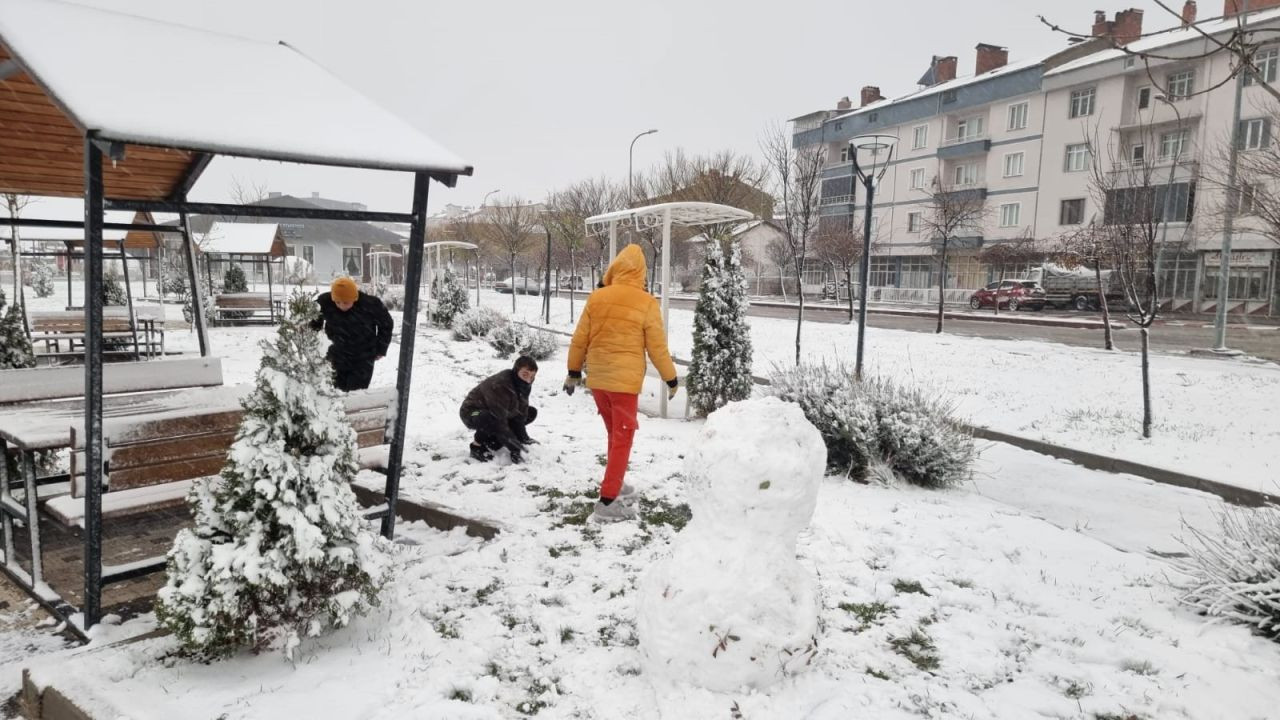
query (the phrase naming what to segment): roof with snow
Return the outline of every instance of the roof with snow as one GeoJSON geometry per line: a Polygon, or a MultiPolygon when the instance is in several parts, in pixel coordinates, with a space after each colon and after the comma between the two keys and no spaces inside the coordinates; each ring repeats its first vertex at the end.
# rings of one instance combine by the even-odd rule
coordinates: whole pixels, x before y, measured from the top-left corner
{"type": "Polygon", "coordinates": [[[749,221],[755,218],[754,213],[725,205],[703,202],[671,202],[621,210],[590,217],[586,221],[587,230],[594,233],[607,232],[610,224],[624,227],[633,226],[640,228],[660,227],[666,217],[670,217],[672,224],[690,226],[749,221]]]}
{"type": "MultiPolygon", "coordinates": [[[[45,197],[29,197],[30,202],[17,213],[19,218],[84,222],[84,202],[78,199],[45,197]]],[[[43,241],[83,242],[85,230],[78,228],[18,227],[18,235],[21,241],[38,242],[43,241]]],[[[0,239],[9,240],[12,236],[12,227],[7,221],[11,216],[7,203],[0,202],[0,239]]],[[[135,215],[134,211],[105,211],[104,223],[134,223],[135,215]]],[[[127,233],[123,230],[104,229],[103,236],[105,241],[113,243],[123,240],[127,233]]]]}
{"type": "Polygon", "coordinates": [[[266,255],[283,257],[285,253],[284,243],[280,236],[280,226],[275,223],[234,223],[214,222],[200,243],[201,251],[207,254],[266,255]]]}
{"type": "MultiPolygon", "coordinates": [[[[1097,52],[1055,68],[1045,73],[1046,77],[1055,76],[1133,54],[1157,53],[1182,43],[1204,39],[1205,33],[1212,36],[1231,32],[1239,26],[1240,16],[1230,16],[1206,20],[1189,27],[1176,27],[1165,31],[1152,34],[1128,44],[1125,49],[1114,48],[1097,52]]],[[[1280,8],[1269,9],[1250,13],[1245,17],[1250,25],[1280,19],[1280,8]]]]}
{"type": "Polygon", "coordinates": [[[8,58],[17,62],[16,72],[0,70],[0,85],[11,99],[0,112],[6,135],[45,141],[56,135],[61,149],[0,151],[0,190],[76,196],[83,193],[83,169],[71,161],[83,157],[83,138],[88,136],[123,145],[124,160],[105,164],[104,177],[108,197],[148,199],[168,197],[190,177],[193,166],[207,154],[224,154],[303,163],[428,172],[449,183],[457,175],[470,175],[472,167],[403,120],[384,109],[288,44],[264,42],[53,0],[4,0],[0,23],[0,68],[8,58]],[[65,161],[69,167],[60,175],[49,161],[65,161]]]}

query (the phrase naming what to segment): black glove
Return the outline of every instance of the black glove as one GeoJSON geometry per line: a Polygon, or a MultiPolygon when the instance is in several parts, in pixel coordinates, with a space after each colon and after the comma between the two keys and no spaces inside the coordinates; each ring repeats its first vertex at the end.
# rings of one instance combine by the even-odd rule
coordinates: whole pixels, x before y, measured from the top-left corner
{"type": "Polygon", "coordinates": [[[581,381],[580,377],[574,377],[571,375],[565,379],[562,389],[567,395],[573,395],[577,387],[581,381]]]}

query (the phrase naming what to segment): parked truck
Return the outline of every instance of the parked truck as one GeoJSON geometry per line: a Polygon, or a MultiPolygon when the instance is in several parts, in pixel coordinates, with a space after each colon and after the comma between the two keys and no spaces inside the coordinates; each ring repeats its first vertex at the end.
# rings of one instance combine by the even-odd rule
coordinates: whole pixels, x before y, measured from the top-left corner
{"type": "MultiPolygon", "coordinates": [[[[1044,290],[1046,303],[1059,308],[1071,307],[1079,311],[1099,309],[1098,294],[1098,277],[1093,269],[1082,266],[1071,268],[1046,263],[1042,268],[1040,283],[1044,290]]],[[[1111,282],[1112,270],[1102,270],[1101,275],[1101,290],[1109,306],[1124,306],[1125,296],[1118,283],[1111,282]]]]}

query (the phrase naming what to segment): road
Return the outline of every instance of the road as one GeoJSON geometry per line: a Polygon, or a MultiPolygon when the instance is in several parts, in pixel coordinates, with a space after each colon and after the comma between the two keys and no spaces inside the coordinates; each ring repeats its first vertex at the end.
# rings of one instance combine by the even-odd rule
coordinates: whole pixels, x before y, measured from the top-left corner
{"type": "MultiPolygon", "coordinates": [[[[1032,339],[1085,347],[1100,347],[1103,341],[1101,329],[1084,329],[947,318],[945,332],[961,335],[998,339],[1032,339]]],[[[1151,332],[1151,349],[1163,352],[1185,353],[1210,347],[1215,339],[1212,323],[1199,318],[1180,317],[1157,322],[1151,332]]],[[[1228,346],[1255,357],[1280,362],[1280,327],[1273,325],[1257,325],[1229,324],[1228,329],[1228,346]]],[[[869,312],[869,326],[932,333],[936,327],[936,318],[898,315],[869,312]]],[[[847,309],[818,306],[806,306],[806,320],[841,324],[847,322],[847,309]]],[[[1124,327],[1113,329],[1115,342],[1120,349],[1137,351],[1140,347],[1139,331],[1127,322],[1124,327]]],[[[748,314],[753,316],[791,319],[795,317],[795,308],[752,305],[748,314]]],[[[1036,316],[1100,319],[1098,314],[1045,311],[1036,316]]],[[[675,298],[670,301],[673,307],[693,309],[696,301],[675,298]]],[[[1113,323],[1119,323],[1121,319],[1113,317],[1113,323]]]]}

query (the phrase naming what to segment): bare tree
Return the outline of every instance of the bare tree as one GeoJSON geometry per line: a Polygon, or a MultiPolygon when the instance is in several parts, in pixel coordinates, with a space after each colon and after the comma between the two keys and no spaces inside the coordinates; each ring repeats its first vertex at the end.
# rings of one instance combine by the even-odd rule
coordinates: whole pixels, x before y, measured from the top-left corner
{"type": "Polygon", "coordinates": [[[5,193],[3,196],[10,220],[10,241],[14,274],[13,304],[25,306],[25,299],[23,294],[20,237],[17,221],[21,216],[22,212],[33,200],[31,196],[12,193],[5,193]]]}
{"type": "Polygon", "coordinates": [[[790,246],[783,238],[775,238],[768,242],[765,249],[768,259],[777,269],[779,275],[780,291],[785,303],[787,299],[785,270],[791,262],[791,251],[790,246]]]}
{"type": "Polygon", "coordinates": [[[1011,269],[1020,270],[1044,258],[1044,251],[1029,230],[1012,239],[996,241],[983,247],[978,256],[979,261],[998,270],[999,275],[994,304],[994,314],[999,315],[1001,289],[1011,269]]]}
{"type": "MultiPolygon", "coordinates": [[[[1101,252],[1106,256],[1113,271],[1112,278],[1124,292],[1127,305],[1124,316],[1140,330],[1143,397],[1142,437],[1151,438],[1153,422],[1152,412],[1149,351],[1151,327],[1159,313],[1162,302],[1160,276],[1163,258],[1171,251],[1176,256],[1185,242],[1188,222],[1170,236],[1170,221],[1189,222],[1192,208],[1190,183],[1174,184],[1183,149],[1180,142],[1171,157],[1163,158],[1169,165],[1167,176],[1162,166],[1158,173],[1155,153],[1140,160],[1116,161],[1125,154],[1117,152],[1114,138],[1104,144],[1095,137],[1091,144],[1093,151],[1090,184],[1091,192],[1104,211],[1102,223],[1098,226],[1101,252]]],[[[1117,142],[1144,142],[1148,148],[1154,146],[1152,129],[1144,123],[1117,142]]]]}
{"type": "Polygon", "coordinates": [[[981,226],[987,215],[987,207],[984,191],[972,188],[946,186],[936,176],[926,192],[927,199],[924,211],[921,216],[921,228],[934,244],[934,253],[938,266],[938,303],[936,333],[942,333],[944,324],[945,291],[948,255],[954,240],[964,232],[979,233],[981,226]]]}
{"type": "Polygon", "coordinates": [[[577,260],[580,254],[597,250],[592,280],[593,286],[595,281],[594,272],[604,260],[608,245],[608,237],[588,236],[585,223],[588,218],[622,207],[622,197],[616,185],[604,178],[581,181],[550,195],[547,200],[543,221],[559,241],[559,247],[567,256],[570,272],[570,320],[573,321],[575,280],[577,273],[577,260]]]}
{"type": "Polygon", "coordinates": [[[534,234],[541,230],[538,214],[536,207],[517,196],[506,198],[491,207],[491,222],[487,223],[486,228],[490,233],[497,247],[501,248],[508,260],[511,273],[512,295],[512,312],[516,313],[516,295],[519,289],[516,284],[516,261],[518,256],[531,250],[534,244],[534,234]]]}
{"type": "Polygon", "coordinates": [[[250,205],[268,198],[268,187],[266,183],[255,180],[243,180],[238,177],[233,177],[231,181],[231,187],[229,191],[232,200],[238,205],[250,205]]]}
{"type": "Polygon", "coordinates": [[[1060,236],[1056,241],[1054,253],[1059,264],[1069,268],[1084,267],[1093,269],[1097,305],[1102,312],[1104,336],[1104,349],[1115,350],[1114,339],[1110,319],[1110,312],[1107,288],[1104,284],[1104,273],[1110,276],[1110,270],[1104,270],[1109,258],[1104,249],[1106,231],[1101,228],[1095,219],[1078,229],[1060,236]]]}
{"type": "MultiPolygon", "coordinates": [[[[817,256],[839,270],[844,277],[848,288],[848,316],[850,323],[855,319],[854,288],[854,273],[861,261],[863,253],[863,230],[861,224],[857,222],[854,215],[829,217],[830,222],[820,222],[818,231],[814,239],[814,251],[817,256]]],[[[872,241],[873,251],[877,246],[877,239],[873,236],[872,241]]]]}
{"type": "Polygon", "coordinates": [[[803,273],[808,253],[808,244],[818,225],[822,173],[826,158],[825,146],[818,144],[795,148],[783,126],[776,124],[767,129],[761,141],[761,147],[774,184],[776,196],[780,197],[785,215],[782,220],[783,234],[797,278],[799,302],[797,311],[796,348],[796,364],[801,362],[801,332],[804,312],[803,273]]]}

